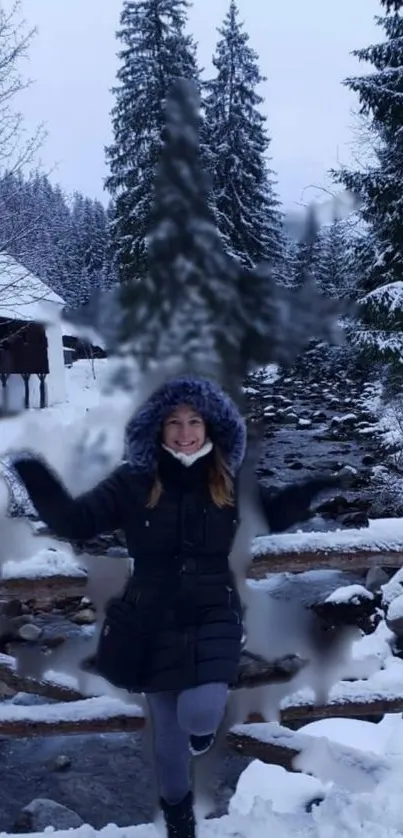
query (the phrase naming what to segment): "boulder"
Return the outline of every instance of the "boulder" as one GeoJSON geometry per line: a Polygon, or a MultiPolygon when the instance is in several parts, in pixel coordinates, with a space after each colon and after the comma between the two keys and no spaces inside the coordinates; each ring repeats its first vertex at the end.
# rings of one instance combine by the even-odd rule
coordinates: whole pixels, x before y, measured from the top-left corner
{"type": "Polygon", "coordinates": [[[43,632],[42,628],[33,623],[26,623],[19,628],[18,633],[19,638],[25,641],[35,642],[42,636],[43,632]]]}
{"type": "Polygon", "coordinates": [[[332,593],[325,601],[316,603],[311,606],[311,610],[318,616],[323,627],[327,630],[342,627],[356,627],[367,635],[372,634],[381,619],[380,611],[382,599],[380,594],[374,594],[360,585],[351,585],[339,589],[332,593]]]}
{"type": "Polygon", "coordinates": [[[15,833],[42,833],[50,827],[57,831],[63,830],[74,829],[84,825],[84,822],[80,816],[72,810],[50,799],[42,798],[37,798],[22,809],[15,822],[12,831],[15,833]]]}
{"type": "Polygon", "coordinates": [[[54,770],[59,771],[64,771],[71,767],[71,758],[65,754],[61,754],[56,757],[54,764],[54,770]]]}
{"type": "Polygon", "coordinates": [[[71,616],[71,621],[79,625],[90,625],[96,622],[97,617],[95,611],[90,608],[84,608],[77,612],[71,616]]]}
{"type": "Polygon", "coordinates": [[[367,467],[371,466],[376,464],[376,460],[374,456],[370,454],[367,454],[363,456],[362,460],[362,464],[367,467]]]}

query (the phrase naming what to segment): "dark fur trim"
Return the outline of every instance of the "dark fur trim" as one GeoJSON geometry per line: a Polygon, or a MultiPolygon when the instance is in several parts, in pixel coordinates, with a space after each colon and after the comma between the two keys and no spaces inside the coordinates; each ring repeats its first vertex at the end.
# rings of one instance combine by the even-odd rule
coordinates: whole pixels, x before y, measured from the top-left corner
{"type": "Polygon", "coordinates": [[[162,387],[158,388],[128,424],[126,439],[126,456],[132,467],[139,472],[153,473],[156,469],[161,428],[164,420],[175,407],[184,404],[191,406],[201,415],[206,422],[211,439],[220,449],[232,474],[239,470],[245,453],[246,435],[245,423],[234,402],[221,389],[218,385],[208,380],[183,377],[168,381],[162,387]]]}

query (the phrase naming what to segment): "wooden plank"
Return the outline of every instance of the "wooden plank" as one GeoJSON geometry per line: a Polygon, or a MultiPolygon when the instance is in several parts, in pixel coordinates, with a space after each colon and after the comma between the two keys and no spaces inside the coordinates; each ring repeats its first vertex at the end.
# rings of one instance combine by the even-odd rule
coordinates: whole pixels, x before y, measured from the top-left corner
{"type": "Polygon", "coordinates": [[[300,573],[312,570],[326,570],[357,571],[369,569],[374,566],[378,566],[398,569],[403,566],[403,551],[384,551],[380,552],[365,550],[356,551],[352,549],[351,552],[322,552],[316,551],[300,553],[296,552],[262,555],[254,559],[248,571],[248,578],[261,579],[272,573],[300,573]]]}

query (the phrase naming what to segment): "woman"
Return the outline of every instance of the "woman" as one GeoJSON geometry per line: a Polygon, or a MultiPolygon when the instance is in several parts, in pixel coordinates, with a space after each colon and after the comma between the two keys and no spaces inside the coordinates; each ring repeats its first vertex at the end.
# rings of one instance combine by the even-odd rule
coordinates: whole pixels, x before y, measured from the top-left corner
{"type": "MultiPolygon", "coordinates": [[[[213,382],[186,377],[167,382],[154,394],[131,421],[127,431],[127,461],[94,489],[73,499],[43,463],[33,457],[14,459],[14,465],[43,521],[58,535],[75,541],[118,528],[125,530],[129,554],[134,558],[134,571],[121,600],[112,607],[104,633],[102,674],[110,673],[110,680],[132,690],[146,692],[153,723],[155,757],[161,802],[169,838],[195,838],[195,825],[189,775],[189,754],[203,754],[212,744],[225,711],[228,689],[237,679],[242,637],[242,608],[229,568],[228,557],[238,524],[237,476],[245,453],[245,424],[233,402],[213,382]],[[114,625],[129,612],[132,629],[128,630],[124,641],[112,641],[108,655],[108,637],[114,638],[114,625]]],[[[313,495],[335,481],[331,479],[312,480],[273,496],[260,486],[262,507],[272,531],[281,531],[307,516],[313,495]]]]}

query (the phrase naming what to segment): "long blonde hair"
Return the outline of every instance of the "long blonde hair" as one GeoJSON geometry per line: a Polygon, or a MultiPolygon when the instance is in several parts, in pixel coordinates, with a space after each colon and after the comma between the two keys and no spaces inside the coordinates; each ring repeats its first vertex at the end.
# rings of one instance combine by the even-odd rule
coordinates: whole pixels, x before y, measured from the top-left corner
{"type": "MultiPolygon", "coordinates": [[[[219,448],[214,447],[212,454],[212,461],[209,467],[208,482],[210,494],[213,501],[220,509],[226,506],[234,506],[235,501],[234,496],[234,482],[225,460],[219,448]]],[[[163,486],[160,478],[157,472],[152,486],[146,508],[155,508],[158,504],[163,492],[163,486]]]]}

